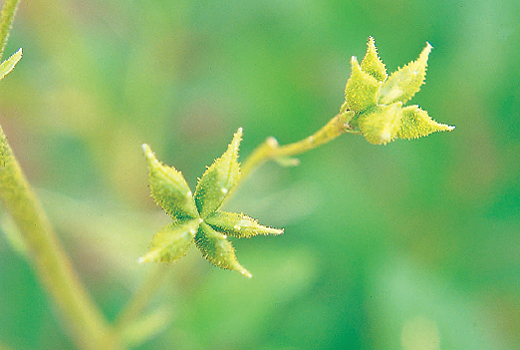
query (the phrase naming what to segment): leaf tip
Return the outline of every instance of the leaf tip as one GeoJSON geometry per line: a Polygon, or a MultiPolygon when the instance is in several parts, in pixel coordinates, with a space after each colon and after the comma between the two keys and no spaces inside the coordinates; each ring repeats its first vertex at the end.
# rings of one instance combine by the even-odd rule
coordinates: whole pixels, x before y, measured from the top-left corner
{"type": "Polygon", "coordinates": [[[345,92],[346,104],[348,109],[357,113],[362,112],[377,104],[377,91],[380,89],[380,82],[375,77],[364,71],[358,62],[357,57],[353,56],[351,60],[351,75],[346,85],[345,92]]]}
{"type": "Polygon", "coordinates": [[[237,131],[235,133],[231,144],[234,146],[232,147],[238,149],[239,146],[242,139],[243,133],[243,128],[241,127],[239,127],[237,131]]]}
{"type": "Polygon", "coordinates": [[[417,61],[424,65],[424,69],[425,69],[427,60],[428,60],[429,55],[431,52],[433,48],[433,46],[428,42],[426,42],[426,45],[420,54],[418,59],[417,61]]]}
{"type": "Polygon", "coordinates": [[[157,261],[157,260],[159,256],[157,255],[159,255],[157,250],[156,250],[148,252],[146,255],[145,255],[139,258],[138,261],[139,264],[147,263],[157,261]]]}
{"type": "Polygon", "coordinates": [[[268,234],[278,235],[282,235],[284,233],[284,229],[269,228],[269,230],[268,234]]]}
{"type": "Polygon", "coordinates": [[[398,132],[398,137],[405,139],[414,139],[429,135],[434,132],[451,131],[456,127],[436,122],[430,117],[427,112],[423,110],[417,105],[414,105],[403,108],[403,116],[400,129],[398,132]]]}
{"type": "Polygon", "coordinates": [[[241,275],[247,278],[252,278],[252,274],[249,271],[244,268],[243,268],[239,271],[238,271],[241,275]]]}
{"type": "Polygon", "coordinates": [[[155,161],[157,161],[155,155],[148,144],[144,143],[141,147],[143,151],[145,156],[147,159],[149,163],[155,161]]]}
{"type": "Polygon", "coordinates": [[[23,52],[21,47],[20,49],[0,64],[0,80],[2,79],[15,68],[16,64],[19,62],[22,57],[23,52]]]}
{"type": "Polygon", "coordinates": [[[361,69],[365,72],[371,75],[379,81],[383,81],[386,80],[387,76],[385,65],[380,58],[378,54],[377,49],[375,45],[375,41],[373,37],[369,36],[367,43],[367,51],[361,63],[361,69]]]}

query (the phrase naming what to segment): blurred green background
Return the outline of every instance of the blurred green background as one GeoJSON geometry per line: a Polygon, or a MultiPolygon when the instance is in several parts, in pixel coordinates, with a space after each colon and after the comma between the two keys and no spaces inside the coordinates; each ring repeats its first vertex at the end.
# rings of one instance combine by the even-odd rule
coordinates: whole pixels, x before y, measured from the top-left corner
{"type": "MultiPolygon", "coordinates": [[[[367,38],[371,34],[390,72],[416,58],[428,40],[433,46],[425,85],[413,100],[439,122],[457,126],[456,130],[413,141],[397,141],[386,146],[373,146],[357,135],[349,135],[301,156],[301,165],[291,169],[268,164],[250,177],[227,207],[256,217],[262,223],[285,228],[284,236],[234,241],[239,261],[254,274],[251,280],[209,265],[194,248],[171,268],[167,284],[152,300],[149,308],[171,316],[159,334],[136,348],[149,349],[518,349],[520,345],[520,4],[517,0],[399,1],[342,1],[292,0],[258,1],[229,0],[79,1],[22,1],[5,55],[23,47],[25,57],[0,86],[0,122],[31,183],[38,188],[41,199],[81,277],[108,318],[112,321],[154,266],[136,264],[157,230],[169,220],[149,198],[146,163],[139,145],[149,143],[160,159],[182,171],[191,187],[214,158],[221,155],[237,127],[243,126],[242,160],[270,134],[284,144],[302,139],[317,130],[340,110],[351,56],[363,57],[367,38]]],[[[67,349],[73,347],[55,309],[23,255],[16,251],[16,239],[3,209],[0,242],[0,344],[15,349],[67,349]]]]}

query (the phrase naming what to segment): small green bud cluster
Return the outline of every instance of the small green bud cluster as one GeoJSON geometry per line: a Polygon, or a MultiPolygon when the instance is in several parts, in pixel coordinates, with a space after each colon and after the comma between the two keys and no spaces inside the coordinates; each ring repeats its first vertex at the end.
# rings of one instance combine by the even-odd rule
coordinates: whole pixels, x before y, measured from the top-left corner
{"type": "Polygon", "coordinates": [[[236,271],[249,278],[253,275],[238,263],[232,243],[226,237],[247,238],[257,235],[282,234],[283,230],[275,229],[258,224],[257,221],[243,214],[224,212],[218,210],[226,197],[238,182],[240,175],[240,167],[238,161],[238,154],[242,133],[241,127],[235,134],[226,152],[209,167],[200,179],[193,196],[182,174],[174,168],[164,165],[158,161],[148,145],[142,145],[148,161],[151,195],[157,203],[174,221],[160,230],[154,237],[149,252],[138,260],[142,262],[173,262],[185,255],[189,247],[194,243],[208,261],[213,264],[222,268],[236,271]]]}
{"type": "Polygon", "coordinates": [[[347,116],[346,120],[351,128],[360,132],[372,144],[385,144],[399,138],[410,139],[422,137],[438,131],[451,131],[455,127],[438,123],[431,119],[427,113],[416,105],[404,106],[419,90],[425,79],[427,62],[432,46],[428,43],[416,61],[412,61],[389,76],[388,75],[384,64],[379,57],[375,45],[374,39],[370,37],[367,44],[368,48],[365,56],[360,65],[356,57],[351,58],[352,72],[346,86],[345,94],[346,100],[340,111],[347,116]]]}

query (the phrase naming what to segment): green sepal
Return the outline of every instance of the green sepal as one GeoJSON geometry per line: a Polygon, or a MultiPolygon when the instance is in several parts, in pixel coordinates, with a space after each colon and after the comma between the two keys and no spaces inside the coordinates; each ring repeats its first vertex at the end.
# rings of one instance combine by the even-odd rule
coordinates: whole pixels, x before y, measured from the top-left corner
{"type": "Polygon", "coordinates": [[[367,51],[361,63],[361,69],[375,78],[379,81],[384,81],[387,77],[386,69],[385,65],[382,61],[378,55],[376,46],[373,37],[369,37],[367,44],[367,51]]]}
{"type": "Polygon", "coordinates": [[[401,125],[401,121],[403,113],[401,106],[403,105],[399,102],[386,106],[378,106],[367,113],[359,117],[357,121],[360,129],[366,140],[373,144],[385,144],[392,141],[396,138],[401,125]]]}
{"type": "Polygon", "coordinates": [[[195,202],[201,217],[204,218],[218,209],[226,196],[237,183],[240,176],[240,169],[238,161],[238,155],[239,147],[242,136],[242,128],[239,128],[235,134],[225,153],[220,158],[216,159],[212,165],[207,169],[198,183],[195,192],[195,202]]]}
{"type": "Polygon", "coordinates": [[[6,60],[0,64],[0,80],[2,79],[9,73],[14,69],[15,65],[19,62],[22,57],[22,50],[20,47],[20,49],[6,60]]]}
{"type": "Polygon", "coordinates": [[[377,95],[381,85],[379,81],[371,75],[362,70],[355,56],[351,60],[352,72],[346,86],[345,93],[347,106],[350,111],[354,111],[355,113],[359,113],[363,112],[377,104],[377,95]]]}
{"type": "Polygon", "coordinates": [[[401,120],[401,126],[397,134],[397,138],[412,139],[428,135],[434,132],[443,131],[450,131],[454,129],[454,126],[438,123],[431,118],[426,111],[422,110],[418,105],[414,105],[403,108],[403,116],[401,120]]]}
{"type": "Polygon", "coordinates": [[[230,237],[243,238],[247,238],[258,235],[267,235],[271,234],[275,235],[279,235],[283,233],[283,229],[277,229],[261,225],[254,219],[243,214],[225,212],[217,211],[205,219],[205,222],[218,231],[230,237]]]}
{"type": "Polygon", "coordinates": [[[148,162],[150,187],[152,196],[157,204],[161,206],[173,219],[198,218],[199,216],[191,191],[186,182],[182,174],[173,167],[167,166],[158,161],[148,145],[144,144],[142,147],[148,162]]]}
{"type": "Polygon", "coordinates": [[[204,222],[202,222],[196,235],[195,240],[196,245],[206,259],[212,264],[221,268],[235,271],[250,279],[252,276],[249,271],[248,271],[238,263],[235,253],[235,250],[231,243],[227,240],[227,236],[218,232],[204,222]]]}
{"type": "Polygon", "coordinates": [[[387,81],[383,85],[380,91],[379,104],[389,104],[397,102],[402,102],[403,104],[412,98],[419,90],[425,79],[428,56],[433,47],[428,42],[427,44],[416,61],[413,61],[391,74],[387,81]]]}
{"type": "Polygon", "coordinates": [[[192,243],[193,243],[198,228],[202,220],[200,219],[192,219],[188,220],[176,221],[162,228],[153,238],[149,252],[138,260],[140,263],[149,262],[164,262],[169,263],[177,260],[184,256],[192,243]]]}

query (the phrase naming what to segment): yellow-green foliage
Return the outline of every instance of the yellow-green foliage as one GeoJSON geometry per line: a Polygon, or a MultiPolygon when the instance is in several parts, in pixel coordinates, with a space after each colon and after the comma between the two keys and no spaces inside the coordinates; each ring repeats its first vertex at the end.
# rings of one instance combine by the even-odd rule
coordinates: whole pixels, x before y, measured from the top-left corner
{"type": "Polygon", "coordinates": [[[208,168],[199,181],[193,198],[192,194],[181,173],[171,167],[166,166],[160,163],[147,145],[143,145],[150,172],[150,186],[153,199],[171,216],[174,221],[159,231],[154,238],[149,252],[138,261],[143,262],[172,262],[184,256],[189,247],[194,243],[208,261],[217,266],[238,272],[244,276],[251,277],[251,273],[238,263],[233,246],[227,239],[228,236],[240,238],[253,236],[261,234],[280,234],[284,231],[260,225],[253,219],[242,214],[228,213],[218,211],[223,201],[238,182],[240,175],[238,156],[239,147],[242,136],[241,127],[235,134],[225,153],[208,168]]]}
{"type": "Polygon", "coordinates": [[[385,144],[398,138],[410,139],[425,136],[437,131],[451,131],[455,127],[438,123],[431,119],[426,112],[417,106],[403,107],[403,104],[410,100],[419,90],[425,79],[428,56],[431,51],[432,47],[428,42],[417,60],[411,62],[393,73],[388,77],[385,66],[377,54],[374,39],[370,36],[366,54],[360,66],[355,56],[351,59],[352,72],[346,86],[345,94],[346,98],[345,106],[354,114],[350,116],[348,122],[351,127],[361,132],[370,143],[377,144],[385,144]]]}
{"type": "Polygon", "coordinates": [[[0,80],[4,78],[7,74],[11,72],[22,57],[22,50],[21,48],[5,61],[0,64],[0,80]]]}

